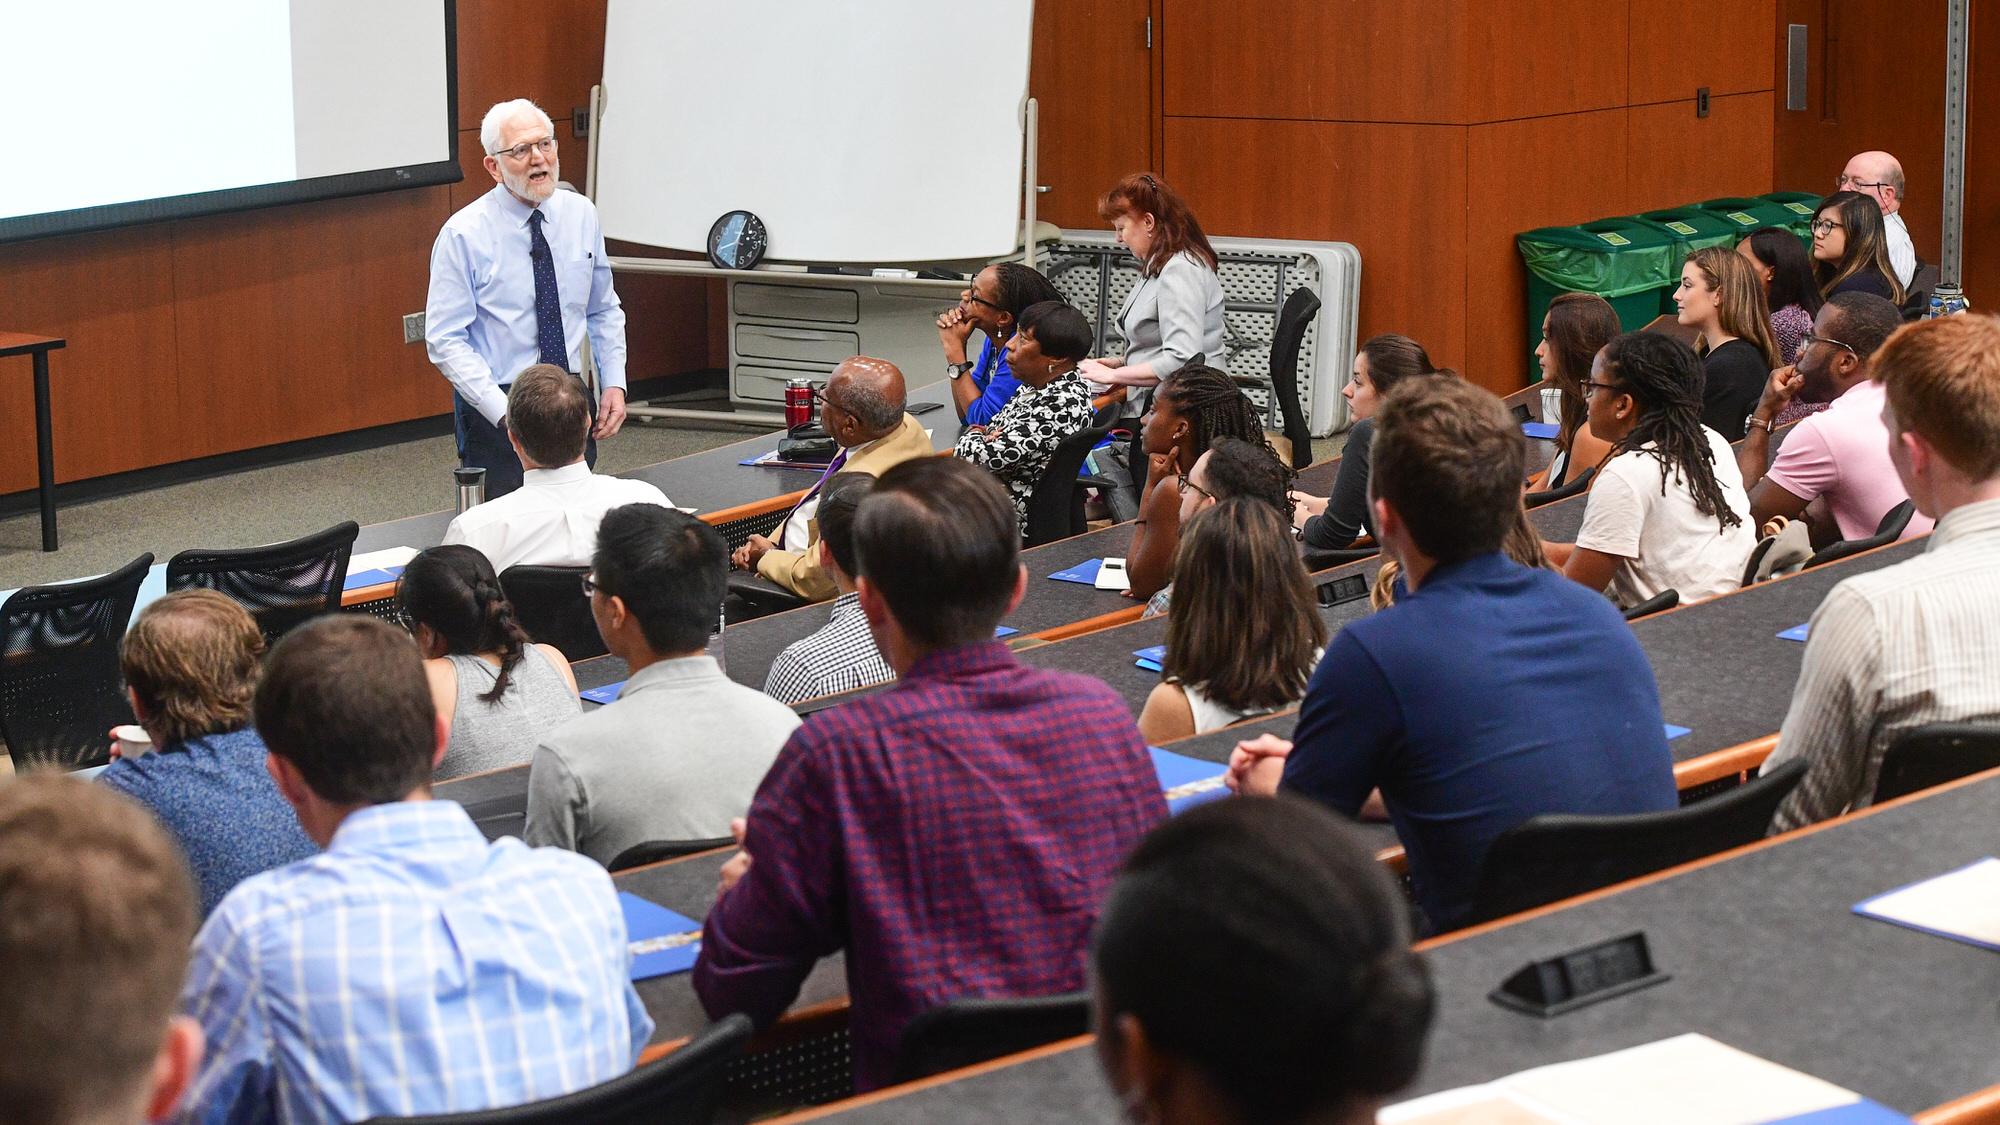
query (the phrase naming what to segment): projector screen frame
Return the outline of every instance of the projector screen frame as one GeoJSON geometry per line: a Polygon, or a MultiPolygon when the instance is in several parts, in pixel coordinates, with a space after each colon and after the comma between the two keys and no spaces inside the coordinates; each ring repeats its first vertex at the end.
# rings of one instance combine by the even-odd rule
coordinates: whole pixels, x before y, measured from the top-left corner
{"type": "Polygon", "coordinates": [[[458,87],[455,0],[435,0],[444,6],[447,156],[444,160],[409,166],[327,176],[0,219],[0,245],[52,237],[295,204],[457,183],[466,178],[460,163],[458,120],[458,87]]]}

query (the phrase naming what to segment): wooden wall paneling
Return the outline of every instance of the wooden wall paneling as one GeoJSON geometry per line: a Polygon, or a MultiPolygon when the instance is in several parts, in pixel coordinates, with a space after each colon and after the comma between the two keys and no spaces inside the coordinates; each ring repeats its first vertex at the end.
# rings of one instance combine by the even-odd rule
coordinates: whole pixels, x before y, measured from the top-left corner
{"type": "Polygon", "coordinates": [[[1354,0],[1318,0],[1308,3],[1237,3],[1230,0],[1163,0],[1166,41],[1163,112],[1167,115],[1457,124],[1466,120],[1464,48],[1467,0],[1420,4],[1354,0]]]}
{"type": "Polygon", "coordinates": [[[1168,117],[1166,175],[1184,193],[1207,231],[1213,235],[1353,242],[1363,256],[1360,338],[1383,332],[1400,332],[1422,341],[1438,363],[1458,363],[1464,352],[1467,159],[1463,127],[1364,123],[1294,122],[1168,117]]]}
{"type": "Polygon", "coordinates": [[[1770,31],[1777,9],[1777,0],[1629,0],[1629,103],[1633,105],[1693,99],[1697,87],[1709,87],[1712,97],[1774,89],[1773,60],[1782,50],[1782,33],[1775,41],[1770,31]]]}
{"type": "Polygon", "coordinates": [[[1629,142],[1627,172],[1629,208],[1634,212],[1686,205],[1717,197],[1757,195],[1772,190],[1773,93],[1760,92],[1712,97],[1710,117],[1696,118],[1692,99],[1635,106],[1628,111],[1629,142]]]}
{"type": "MultiPolygon", "coordinates": [[[[201,438],[176,425],[178,392],[171,226],[155,226],[0,245],[0,328],[67,338],[67,348],[50,354],[52,432],[58,481],[70,481],[198,455],[201,438]]],[[[36,486],[35,425],[30,362],[24,357],[0,362],[0,494],[36,486]]]]}
{"type": "Polygon", "coordinates": [[[1965,197],[1963,209],[1962,250],[1963,286],[1976,307],[1989,311],[2000,307],[2000,4],[1975,4],[1972,11],[1973,37],[1968,112],[1965,197]]]}
{"type": "Polygon", "coordinates": [[[229,451],[437,414],[449,410],[449,387],[418,344],[403,344],[400,317],[425,307],[430,246],[447,213],[447,191],[430,188],[209,218],[182,224],[173,246],[181,369],[181,430],[208,435],[211,453],[229,451]]]}
{"type": "MultiPolygon", "coordinates": [[[[726,310],[726,282],[620,272],[614,283],[627,319],[627,377],[633,380],[727,366],[726,334],[721,337],[723,347],[719,360],[712,355],[710,309],[720,314],[726,310]]],[[[607,242],[607,250],[614,256],[702,259],[702,255],[613,240],[607,242]]],[[[718,316],[718,321],[726,323],[726,316],[718,316]]]]}
{"type": "MultiPolygon", "coordinates": [[[[1905,169],[1909,198],[1902,211],[1919,255],[1930,261],[1937,260],[1941,203],[1944,85],[1944,3],[1904,4],[1889,0],[1780,0],[1773,35],[1782,36],[1789,22],[1809,26],[1808,110],[1800,112],[1774,107],[1775,188],[1827,194],[1850,155],[1877,148],[1895,154],[1905,169]]],[[[1782,91],[1783,57],[1773,67],[1782,91]]]]}
{"type": "Polygon", "coordinates": [[[1527,273],[1515,243],[1516,234],[1544,226],[1576,223],[1634,211],[1627,182],[1628,153],[1627,110],[1620,109],[1475,125],[1468,130],[1466,167],[1468,183],[1465,376],[1501,394],[1525,385],[1529,361],[1526,316],[1527,273]]]}
{"type": "Polygon", "coordinates": [[[534,101],[559,122],[575,108],[587,105],[589,88],[601,78],[606,20],[606,0],[462,0],[456,5],[459,128],[477,130],[487,109],[498,102],[523,96],[534,101]]]}
{"type": "Polygon", "coordinates": [[[1039,182],[1052,189],[1037,200],[1038,217],[1068,228],[1095,228],[1103,225],[1096,215],[1096,198],[1125,174],[1154,169],[1151,55],[1144,41],[1151,0],[1041,0],[1035,11],[1030,90],[1039,103],[1039,182]]]}
{"type": "MultiPolygon", "coordinates": [[[[1599,0],[1519,0],[1507,3],[1474,3],[1467,12],[1464,61],[1467,120],[1476,123],[1604,109],[1627,105],[1627,5],[1599,0]]],[[[1427,11],[1428,5],[1409,5],[1413,10],[1427,11]]]]}

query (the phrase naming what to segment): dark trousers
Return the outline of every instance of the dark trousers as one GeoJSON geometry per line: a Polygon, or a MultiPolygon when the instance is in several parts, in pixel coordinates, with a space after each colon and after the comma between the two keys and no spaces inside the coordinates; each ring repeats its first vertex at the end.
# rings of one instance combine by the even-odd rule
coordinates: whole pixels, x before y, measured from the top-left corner
{"type": "MultiPolygon", "coordinates": [[[[474,406],[454,393],[454,418],[457,447],[462,467],[478,467],[486,470],[485,497],[489,501],[517,490],[522,484],[523,468],[504,429],[487,421],[474,406]]],[[[587,441],[586,461],[593,469],[598,455],[593,437],[587,441]]],[[[593,399],[592,416],[594,422],[596,411],[593,399]]]]}

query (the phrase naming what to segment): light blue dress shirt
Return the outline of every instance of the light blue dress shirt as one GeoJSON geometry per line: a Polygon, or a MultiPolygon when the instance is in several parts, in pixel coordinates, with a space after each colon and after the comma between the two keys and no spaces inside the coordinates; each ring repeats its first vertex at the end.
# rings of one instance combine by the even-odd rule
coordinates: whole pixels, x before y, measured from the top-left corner
{"type": "MultiPolygon", "coordinates": [[[[507,399],[501,385],[510,385],[519,372],[540,361],[528,217],[534,210],[499,184],[450,217],[434,244],[426,312],[426,342],[429,359],[443,371],[459,395],[497,426],[504,417],[507,399]]],[[[558,189],[539,208],[544,214],[543,231],[554,257],[569,370],[581,371],[581,346],[588,332],[602,389],[625,387],[625,318],[614,285],[595,204],[579,193],[558,189]]]]}
{"type": "Polygon", "coordinates": [[[179,1120],[206,1123],[311,1125],[502,1107],[558,1096],[604,1082],[630,1071],[654,1027],[629,980],[629,948],[621,909],[605,869],[584,857],[555,849],[532,849],[511,837],[490,845],[457,803],[434,801],[381,804],[350,814],[322,855],[247,879],[228,895],[197,934],[182,1006],[204,1028],[209,1052],[182,1105],[179,1120]]]}

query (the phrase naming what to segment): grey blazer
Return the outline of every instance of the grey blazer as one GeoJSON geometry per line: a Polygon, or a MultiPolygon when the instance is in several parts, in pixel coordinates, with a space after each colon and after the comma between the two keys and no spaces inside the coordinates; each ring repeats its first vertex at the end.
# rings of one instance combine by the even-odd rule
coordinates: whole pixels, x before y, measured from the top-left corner
{"type": "Polygon", "coordinates": [[[1218,275],[1191,253],[1185,251],[1170,258],[1158,275],[1142,279],[1127,298],[1118,321],[1126,341],[1125,364],[1152,364],[1156,375],[1163,378],[1201,355],[1207,364],[1221,369],[1226,364],[1224,298],[1218,275]]]}

